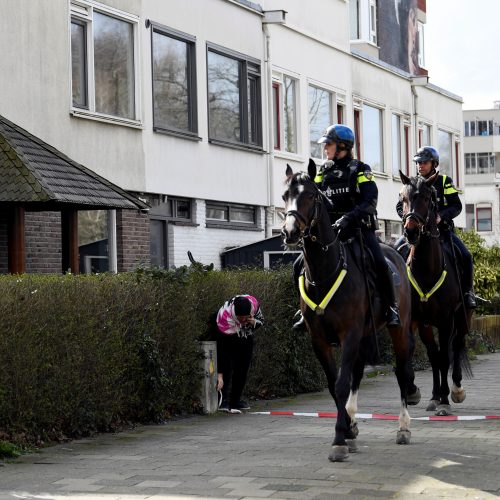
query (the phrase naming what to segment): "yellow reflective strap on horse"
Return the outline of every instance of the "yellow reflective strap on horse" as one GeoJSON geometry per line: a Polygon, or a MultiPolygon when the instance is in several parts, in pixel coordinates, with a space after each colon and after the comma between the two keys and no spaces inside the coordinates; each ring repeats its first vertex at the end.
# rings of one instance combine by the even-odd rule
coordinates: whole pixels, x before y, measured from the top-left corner
{"type": "Polygon", "coordinates": [[[339,274],[337,278],[329,291],[319,305],[314,302],[307,296],[304,285],[305,279],[303,274],[299,276],[299,288],[300,294],[305,303],[314,311],[319,315],[323,315],[326,308],[334,295],[340,286],[347,273],[347,269],[342,269],[339,274]]]}
{"type": "Polygon", "coordinates": [[[432,289],[428,293],[423,293],[421,289],[411,271],[410,266],[407,266],[407,274],[410,282],[418,294],[420,298],[421,302],[427,302],[430,297],[438,290],[444,281],[447,275],[447,271],[448,270],[444,269],[439,279],[432,289]]]}
{"type": "Polygon", "coordinates": [[[323,178],[323,174],[317,174],[314,179],[314,182],[318,184],[322,182],[323,178]]]}

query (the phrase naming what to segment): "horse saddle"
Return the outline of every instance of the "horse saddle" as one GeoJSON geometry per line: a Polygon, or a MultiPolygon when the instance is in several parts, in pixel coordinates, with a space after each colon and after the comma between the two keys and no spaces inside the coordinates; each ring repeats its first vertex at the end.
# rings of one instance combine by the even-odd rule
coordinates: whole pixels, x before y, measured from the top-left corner
{"type": "MultiPolygon", "coordinates": [[[[369,284],[372,291],[377,288],[376,285],[376,277],[375,261],[372,252],[368,247],[364,246],[364,253],[365,261],[363,266],[361,249],[358,243],[353,243],[357,240],[352,240],[350,244],[351,251],[354,255],[357,264],[362,272],[367,272],[369,284]]],[[[384,255],[385,260],[391,272],[392,278],[395,286],[399,286],[401,283],[401,275],[393,262],[384,255]]]]}

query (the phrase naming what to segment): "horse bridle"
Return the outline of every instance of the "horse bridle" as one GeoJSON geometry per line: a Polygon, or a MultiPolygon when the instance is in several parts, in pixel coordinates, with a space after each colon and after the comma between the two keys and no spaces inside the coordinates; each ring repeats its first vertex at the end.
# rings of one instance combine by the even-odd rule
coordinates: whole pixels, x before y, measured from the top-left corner
{"type": "Polygon", "coordinates": [[[323,243],[319,240],[317,236],[311,233],[312,228],[317,225],[321,208],[321,202],[324,195],[315,185],[317,191],[314,202],[314,212],[309,224],[304,216],[296,210],[288,210],[285,214],[285,219],[289,216],[294,216],[298,220],[300,224],[304,226],[301,230],[300,240],[302,241],[306,238],[310,238],[314,242],[318,242],[323,250],[325,251],[335,242],[336,238],[334,238],[331,242],[323,243]]]}
{"type": "MultiPolygon", "coordinates": [[[[430,237],[439,237],[439,231],[437,235],[433,235],[430,230],[424,230],[427,226],[430,219],[431,214],[434,214],[434,210],[436,206],[436,196],[435,192],[431,194],[431,198],[428,207],[427,213],[427,217],[425,218],[421,215],[413,211],[411,211],[403,215],[402,222],[404,228],[406,221],[411,219],[416,220],[419,237],[422,235],[426,235],[430,237]]],[[[404,232],[406,236],[406,227],[404,232]]]]}

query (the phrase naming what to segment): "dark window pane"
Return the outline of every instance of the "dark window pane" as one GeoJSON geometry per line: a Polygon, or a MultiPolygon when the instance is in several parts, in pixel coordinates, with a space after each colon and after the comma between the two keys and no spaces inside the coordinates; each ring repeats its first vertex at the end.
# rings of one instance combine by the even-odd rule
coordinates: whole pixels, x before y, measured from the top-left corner
{"type": "Polygon", "coordinates": [[[467,120],[465,123],[465,127],[464,134],[465,136],[469,136],[470,134],[469,122],[467,120]]]}
{"type": "Polygon", "coordinates": [[[78,211],[78,241],[79,247],[80,269],[81,273],[91,273],[104,272],[109,270],[108,255],[108,214],[106,210],[91,210],[87,211],[78,211]]]}
{"type": "Polygon", "coordinates": [[[85,108],[88,107],[87,92],[86,38],[86,29],[85,25],[73,22],[71,24],[71,48],[72,70],[72,92],[73,106],[85,108]]]}
{"type": "Polygon", "coordinates": [[[189,48],[187,43],[153,31],[153,86],[154,120],[155,126],[167,129],[171,128],[186,131],[190,130],[189,118],[188,53],[189,48]]]}
{"type": "Polygon", "coordinates": [[[475,136],[476,134],[476,123],[475,121],[471,121],[470,124],[470,134],[471,136],[475,136]]]}
{"type": "Polygon", "coordinates": [[[258,126],[258,87],[257,89],[258,82],[255,77],[249,77],[248,80],[247,90],[248,96],[248,123],[249,139],[249,143],[254,144],[259,144],[260,142],[258,126]]]}
{"type": "Polygon", "coordinates": [[[96,111],[102,113],[131,119],[135,118],[134,58],[133,35],[133,26],[129,23],[94,11],[93,26],[94,38],[95,101],[96,111]]]}
{"type": "Polygon", "coordinates": [[[176,217],[178,218],[189,219],[191,218],[190,209],[190,205],[189,201],[185,200],[176,200],[176,217]]]}
{"type": "Polygon", "coordinates": [[[240,207],[238,208],[231,208],[231,221],[234,222],[255,223],[255,212],[253,208],[248,208],[240,207]]]}
{"type": "Polygon", "coordinates": [[[166,256],[165,237],[166,225],[165,221],[152,219],[150,222],[150,251],[151,265],[163,268],[166,263],[166,256]]]}
{"type": "Polygon", "coordinates": [[[224,221],[228,221],[229,219],[229,211],[228,207],[211,206],[207,205],[206,212],[206,218],[208,219],[224,221]]]}
{"type": "Polygon", "coordinates": [[[492,231],[492,227],[491,212],[492,214],[491,208],[477,208],[477,231],[492,231]]]}
{"type": "Polygon", "coordinates": [[[240,123],[240,64],[238,61],[210,51],[208,53],[208,88],[209,110],[209,137],[218,139],[241,142],[240,123]]]}

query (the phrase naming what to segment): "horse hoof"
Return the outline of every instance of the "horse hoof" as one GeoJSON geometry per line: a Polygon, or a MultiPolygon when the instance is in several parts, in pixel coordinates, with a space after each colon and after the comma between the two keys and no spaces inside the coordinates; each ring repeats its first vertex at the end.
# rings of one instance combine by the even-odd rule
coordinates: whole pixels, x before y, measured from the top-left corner
{"type": "Polygon", "coordinates": [[[346,445],[333,445],[332,450],[328,457],[331,462],[341,462],[347,459],[349,455],[349,447],[346,445]]]}
{"type": "Polygon", "coordinates": [[[461,403],[464,401],[466,397],[466,393],[463,387],[457,388],[459,387],[455,388],[455,392],[452,388],[451,394],[451,398],[454,403],[461,403]]]}
{"type": "Polygon", "coordinates": [[[352,433],[355,439],[359,434],[359,430],[358,427],[357,422],[352,422],[350,428],[352,433]]]}
{"type": "Polygon", "coordinates": [[[418,386],[416,390],[413,394],[408,395],[407,400],[407,404],[410,405],[416,405],[420,402],[421,398],[420,388],[419,390],[418,386]]]}
{"type": "Polygon", "coordinates": [[[438,416],[448,416],[452,415],[451,406],[447,404],[441,404],[437,407],[435,415],[438,416]]]}
{"type": "Polygon", "coordinates": [[[428,406],[426,407],[426,411],[436,411],[437,408],[439,404],[439,402],[440,401],[431,399],[429,402],[428,406]]]}
{"type": "Polygon", "coordinates": [[[349,453],[355,453],[358,451],[357,442],[355,439],[346,439],[346,441],[348,448],[349,453]]]}
{"type": "Polygon", "coordinates": [[[411,432],[408,430],[400,430],[397,432],[397,436],[396,443],[399,444],[410,444],[411,432]]]}

